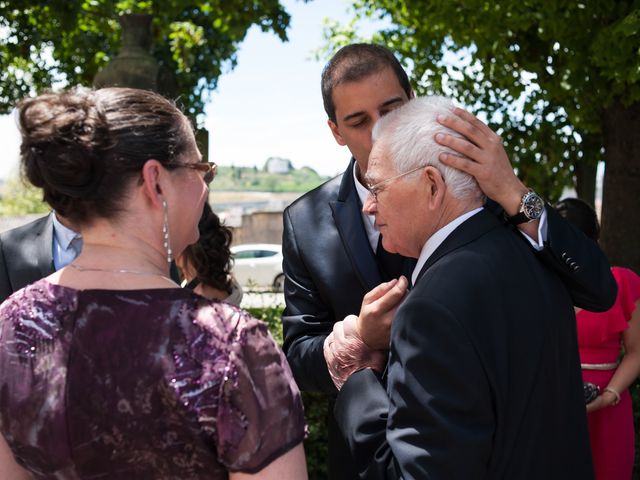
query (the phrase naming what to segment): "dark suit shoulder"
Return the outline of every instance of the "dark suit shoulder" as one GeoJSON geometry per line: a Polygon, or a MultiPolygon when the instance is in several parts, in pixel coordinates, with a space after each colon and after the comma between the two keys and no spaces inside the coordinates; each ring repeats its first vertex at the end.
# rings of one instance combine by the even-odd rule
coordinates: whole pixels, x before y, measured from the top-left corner
{"type": "Polygon", "coordinates": [[[301,196],[284,210],[293,217],[299,215],[308,216],[310,210],[322,209],[323,211],[327,209],[326,203],[337,200],[342,180],[344,174],[340,174],[301,196]]]}
{"type": "MultiPolygon", "coordinates": [[[[495,308],[493,301],[506,295],[517,304],[528,305],[529,294],[534,298],[561,297],[569,304],[567,295],[558,278],[540,263],[524,239],[511,233],[508,228],[500,226],[486,232],[469,243],[461,244],[439,259],[425,271],[413,289],[421,296],[452,307],[455,310],[464,310],[467,305],[478,311],[485,307],[488,313],[495,308]],[[450,292],[464,292],[465,301],[461,302],[459,297],[450,292]]],[[[539,304],[532,310],[543,311],[548,309],[539,304]]]]}
{"type": "Polygon", "coordinates": [[[52,213],[19,227],[0,233],[0,300],[4,299],[13,292],[53,272],[52,243],[53,232],[52,213]]]}
{"type": "Polygon", "coordinates": [[[42,217],[23,225],[0,233],[0,240],[3,245],[13,245],[30,236],[41,234],[45,229],[50,222],[51,224],[51,214],[42,217]]]}

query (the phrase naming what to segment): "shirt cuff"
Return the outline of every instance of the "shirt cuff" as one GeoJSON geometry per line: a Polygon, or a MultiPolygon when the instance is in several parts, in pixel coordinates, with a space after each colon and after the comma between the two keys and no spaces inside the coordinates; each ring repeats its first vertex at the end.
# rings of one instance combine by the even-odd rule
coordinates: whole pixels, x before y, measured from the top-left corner
{"type": "Polygon", "coordinates": [[[353,315],[349,315],[342,321],[335,323],[332,331],[325,340],[323,346],[323,352],[330,376],[336,388],[340,390],[350,375],[363,368],[372,368],[381,372],[384,367],[386,359],[384,352],[370,349],[362,340],[358,334],[355,325],[357,317],[353,315]]]}
{"type": "Polygon", "coordinates": [[[525,237],[535,250],[540,251],[544,249],[544,244],[548,238],[547,225],[547,214],[546,207],[539,219],[538,234],[538,238],[534,239],[527,234],[521,231],[522,235],[525,237]]]}

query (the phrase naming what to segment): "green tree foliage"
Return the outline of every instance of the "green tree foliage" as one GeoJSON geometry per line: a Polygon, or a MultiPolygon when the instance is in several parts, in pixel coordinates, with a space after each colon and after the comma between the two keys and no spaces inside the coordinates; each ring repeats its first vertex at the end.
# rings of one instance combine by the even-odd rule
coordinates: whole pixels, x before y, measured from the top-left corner
{"type": "MultiPolygon", "coordinates": [[[[328,432],[327,428],[328,410],[328,398],[326,394],[310,392],[302,392],[302,397],[308,429],[308,435],[304,443],[309,479],[316,479],[327,478],[328,472],[327,464],[328,460],[328,432]]],[[[278,344],[282,346],[283,338],[281,318],[283,307],[265,307],[263,308],[250,308],[246,310],[256,318],[266,323],[272,335],[278,344]]]]}
{"type": "Polygon", "coordinates": [[[216,87],[218,78],[224,70],[235,67],[237,48],[251,26],[256,25],[266,32],[271,31],[283,41],[287,40],[286,30],[291,18],[278,0],[198,0],[190,3],[179,0],[0,0],[0,114],[9,111],[18,100],[28,95],[56,85],[91,85],[95,75],[119,50],[121,32],[117,17],[126,13],[153,14],[155,38],[152,54],[160,64],[176,74],[182,104],[187,112],[194,117],[202,113],[207,93],[216,87]]]}
{"type": "Polygon", "coordinates": [[[215,190],[220,191],[250,191],[273,192],[306,192],[318,186],[329,178],[318,174],[313,170],[307,167],[299,169],[293,169],[286,173],[269,173],[255,167],[228,167],[220,166],[215,181],[215,190]]]}
{"type": "Polygon", "coordinates": [[[412,73],[415,89],[419,95],[442,92],[455,98],[476,113],[482,113],[492,128],[501,134],[520,178],[552,200],[556,200],[565,186],[573,186],[576,180],[589,179],[590,185],[577,185],[588,201],[593,201],[594,167],[599,159],[607,161],[603,207],[603,244],[613,262],[640,270],[640,251],[637,247],[640,225],[640,140],[637,134],[640,122],[640,2],[624,0],[503,0],[496,2],[481,0],[357,0],[353,3],[354,21],[346,26],[329,22],[325,32],[332,48],[355,40],[354,27],[356,21],[363,18],[383,19],[389,26],[374,35],[372,40],[390,46],[412,73]]]}
{"type": "Polygon", "coordinates": [[[0,217],[40,213],[46,213],[50,210],[47,204],[42,201],[42,190],[25,183],[18,179],[12,179],[3,186],[2,191],[2,195],[0,195],[0,217]]]}

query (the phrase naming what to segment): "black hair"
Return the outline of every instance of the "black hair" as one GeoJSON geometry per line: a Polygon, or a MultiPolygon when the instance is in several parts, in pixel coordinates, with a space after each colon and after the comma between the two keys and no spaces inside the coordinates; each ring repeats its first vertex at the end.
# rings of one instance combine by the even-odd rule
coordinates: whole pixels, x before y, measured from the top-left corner
{"type": "Polygon", "coordinates": [[[322,96],[325,110],[330,120],[336,122],[335,105],[333,99],[333,91],[336,86],[342,83],[358,81],[386,68],[391,68],[398,80],[400,85],[410,99],[412,90],[407,74],[392,52],[386,48],[375,44],[357,43],[340,48],[323,69],[321,80],[322,96]]]}
{"type": "Polygon", "coordinates": [[[559,214],[579,229],[586,235],[594,241],[598,241],[600,233],[600,225],[595,210],[587,203],[577,198],[566,198],[559,201],[555,207],[559,214]]]}
{"type": "Polygon", "coordinates": [[[22,136],[20,152],[22,174],[35,186],[43,189],[43,198],[52,208],[75,224],[80,225],[95,217],[112,218],[126,206],[125,190],[134,178],[139,179],[143,164],[151,158],[163,163],[175,161],[189,146],[189,121],[172,102],[151,91],[125,88],[109,88],[93,90],[79,88],[60,93],[49,93],[23,100],[19,105],[19,125],[22,136]]]}
{"type": "Polygon", "coordinates": [[[225,291],[230,294],[232,290],[231,275],[232,265],[230,247],[232,240],[232,233],[230,229],[221,223],[219,218],[212,210],[208,203],[206,203],[198,226],[200,235],[198,242],[187,247],[183,252],[184,261],[190,264],[196,272],[196,278],[199,283],[225,291]]]}

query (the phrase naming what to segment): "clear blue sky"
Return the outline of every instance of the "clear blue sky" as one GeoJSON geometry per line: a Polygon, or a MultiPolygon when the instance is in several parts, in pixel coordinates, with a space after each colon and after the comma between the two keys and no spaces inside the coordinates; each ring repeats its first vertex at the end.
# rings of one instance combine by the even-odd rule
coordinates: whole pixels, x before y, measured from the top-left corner
{"type": "MultiPolygon", "coordinates": [[[[322,44],[322,20],[326,17],[346,22],[350,16],[347,12],[350,2],[343,0],[315,0],[307,3],[297,0],[284,0],[283,3],[291,16],[291,25],[288,31],[289,42],[283,43],[274,35],[253,27],[239,49],[236,69],[222,76],[206,110],[206,126],[209,131],[210,158],[221,165],[262,166],[268,157],[277,156],[290,159],[296,168],[309,165],[323,175],[333,175],[343,171],[349,159],[349,150],[336,144],[327,126],[320,93],[320,76],[324,61],[314,61],[312,52],[322,44]]],[[[19,142],[15,121],[11,116],[0,116],[0,143],[4,152],[0,167],[0,178],[5,178],[16,171],[19,142]]],[[[362,27],[372,29],[368,24],[362,27]]]]}
{"type": "Polygon", "coordinates": [[[263,33],[254,27],[247,36],[238,54],[238,64],[235,70],[223,76],[208,108],[206,125],[210,135],[210,158],[222,165],[262,165],[268,156],[277,156],[290,159],[295,167],[310,166],[323,174],[332,175],[343,170],[349,158],[349,152],[336,144],[327,126],[320,93],[320,75],[324,62],[314,61],[312,53],[322,42],[322,19],[327,16],[336,19],[347,19],[344,0],[316,0],[306,4],[296,0],[286,0],[282,2],[292,16],[288,43],[282,43],[275,35],[263,33]]]}

